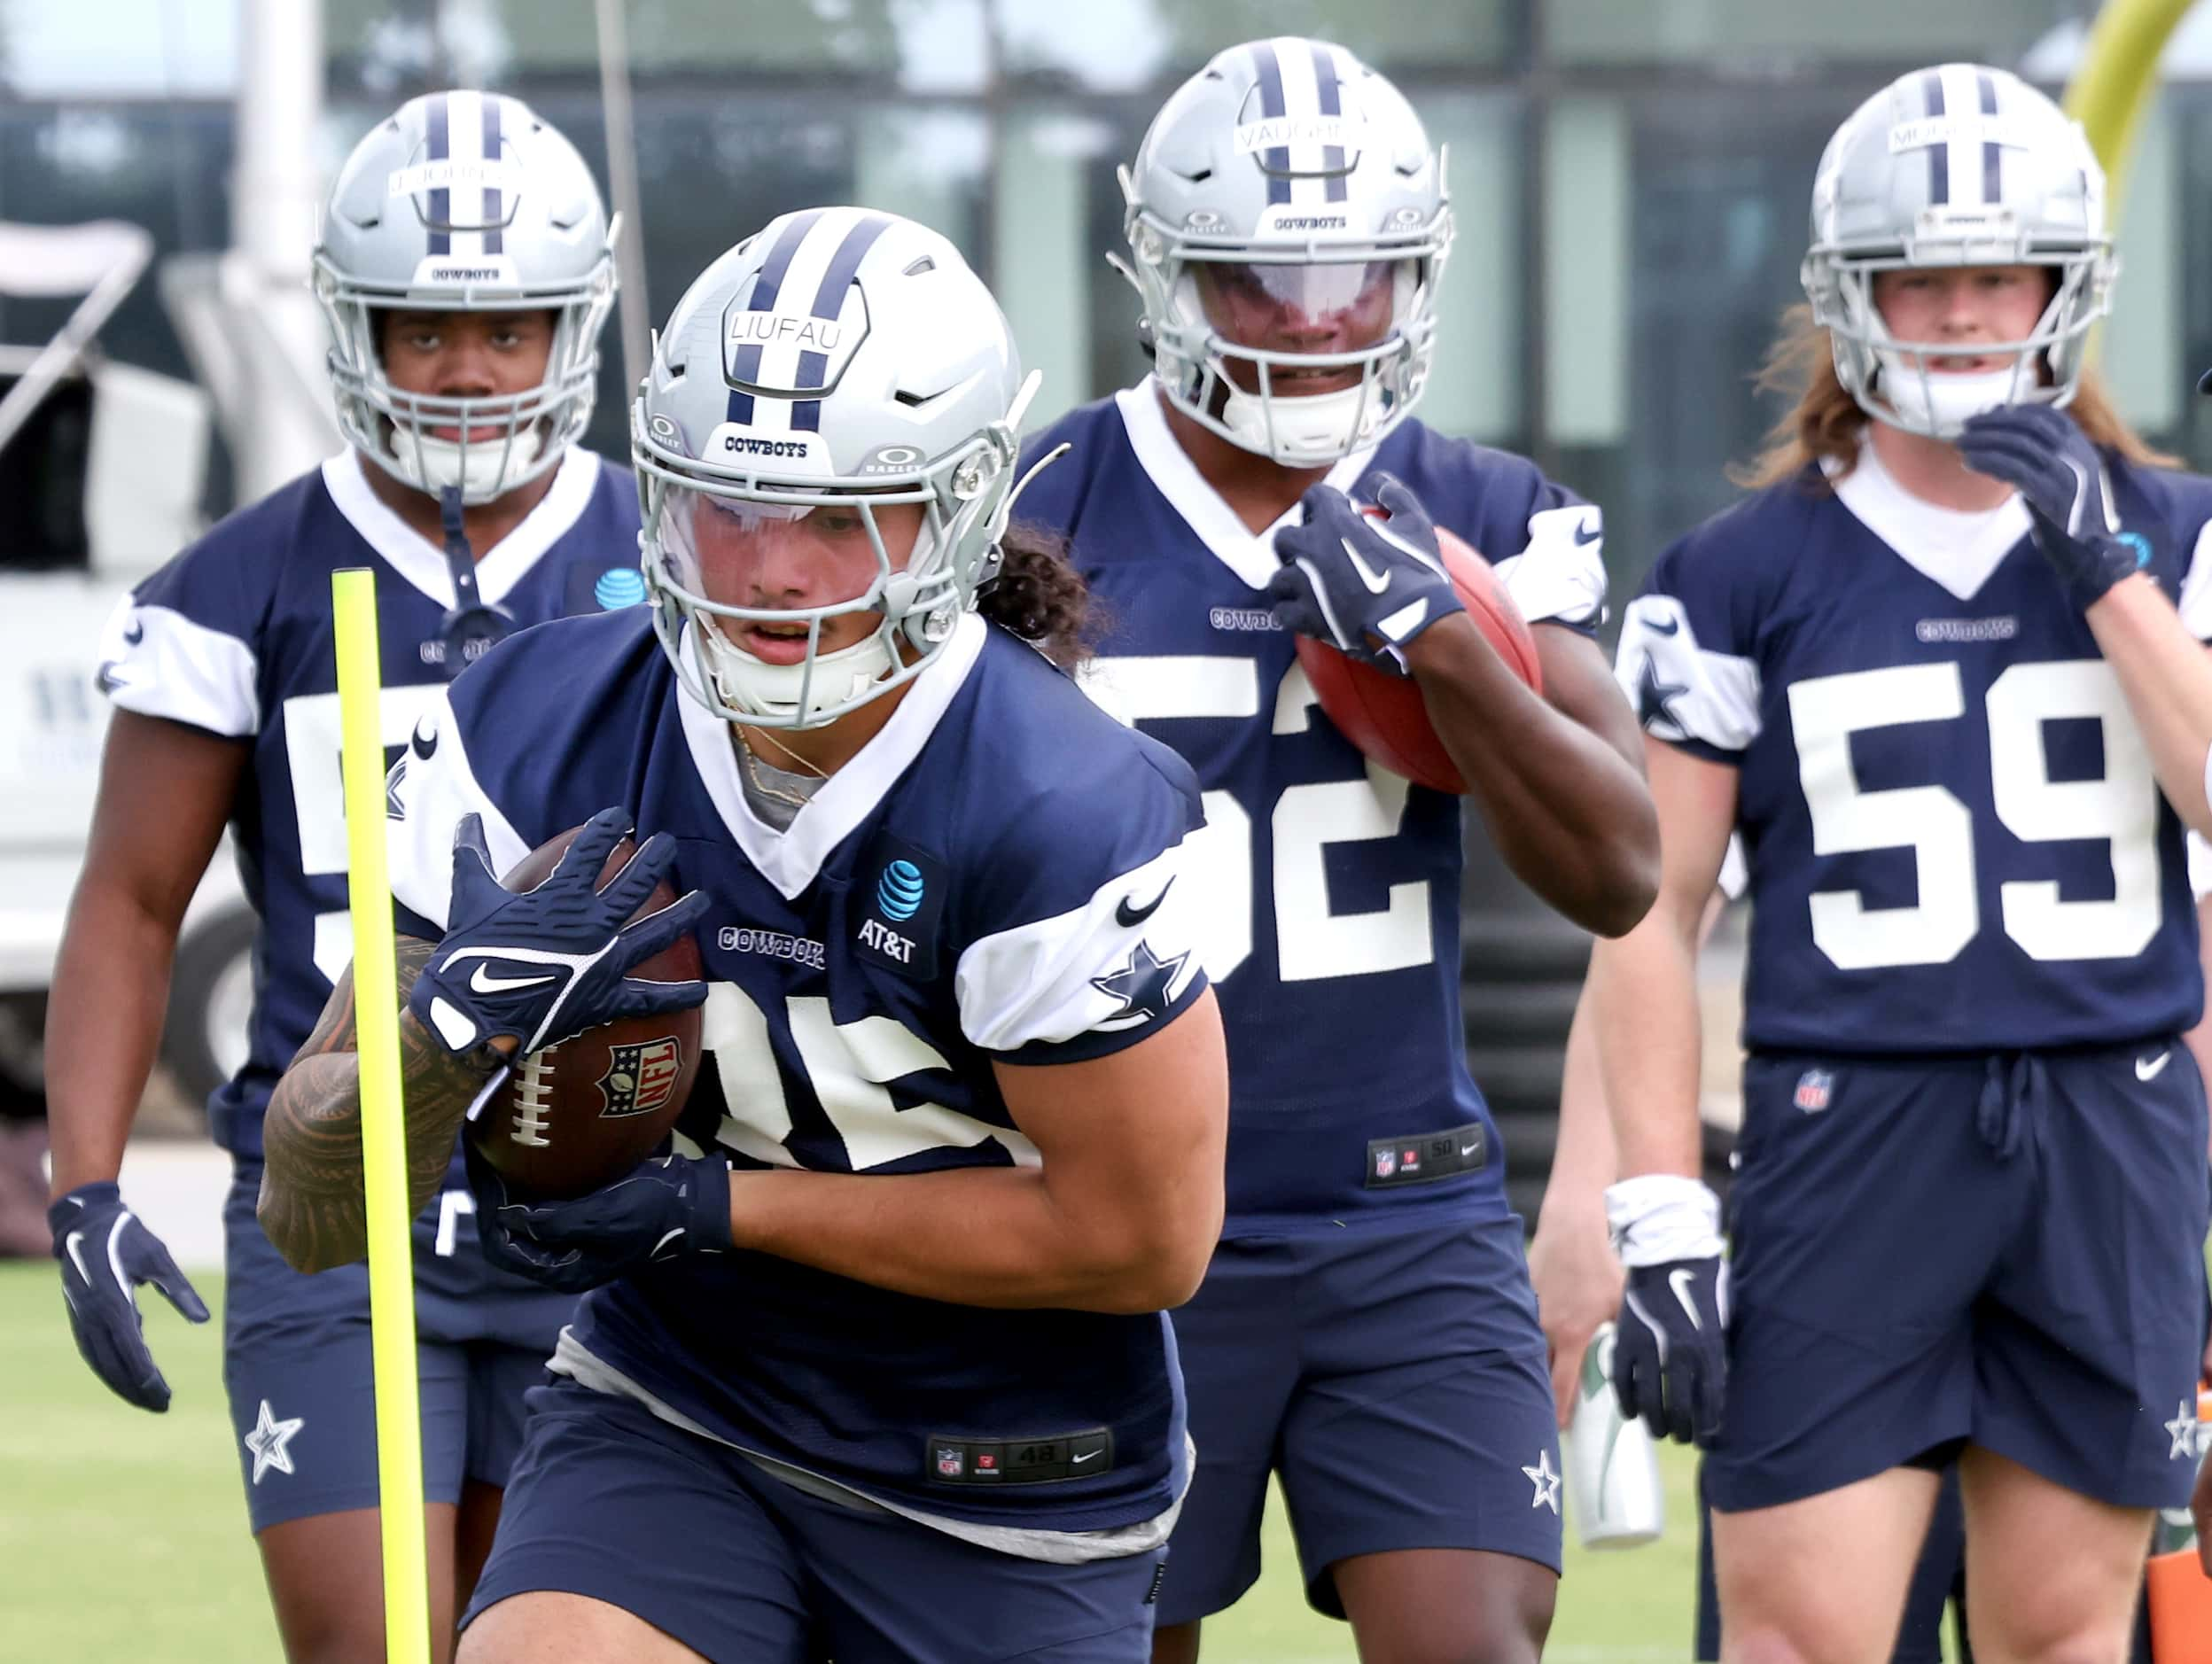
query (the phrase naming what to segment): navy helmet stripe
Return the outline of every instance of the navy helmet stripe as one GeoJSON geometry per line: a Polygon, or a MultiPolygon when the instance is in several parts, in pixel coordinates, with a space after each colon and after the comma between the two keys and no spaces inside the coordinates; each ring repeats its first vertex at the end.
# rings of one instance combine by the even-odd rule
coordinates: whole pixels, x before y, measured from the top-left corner
{"type": "MultiPolygon", "coordinates": [[[[505,216],[502,191],[487,184],[483,192],[484,214],[483,251],[487,256],[503,253],[503,222],[505,216]]],[[[486,94],[481,100],[483,113],[483,158],[487,166],[495,166],[502,154],[501,100],[496,95],[486,94]]]]}
{"type": "MultiPolygon", "coordinates": [[[[816,318],[835,319],[842,312],[845,296],[868,252],[891,223],[880,214],[861,217],[850,227],[824,271],[814,298],[812,312],[816,318]]],[[[828,377],[829,358],[824,353],[803,352],[799,354],[794,386],[800,388],[823,388],[828,377]]],[[[821,400],[800,400],[792,406],[791,426],[796,431],[819,432],[821,400]]]]}
{"type": "Polygon", "coordinates": [[[870,214],[854,222],[826,268],[814,300],[812,313],[815,318],[834,319],[841,313],[845,291],[853,283],[858,267],[875,241],[888,229],[890,222],[881,215],[870,214]]]}
{"type": "MultiPolygon", "coordinates": [[[[2001,175],[2002,145],[1993,141],[1985,141],[1982,146],[1982,191],[1984,202],[1994,206],[2002,200],[2001,175]]],[[[1986,116],[1995,116],[1998,111],[1997,91],[1992,75],[1984,70],[1977,74],[1980,112],[1986,116]]]]}
{"type": "MultiPolygon", "coordinates": [[[[1337,116],[1342,114],[1340,83],[1333,51],[1328,45],[1316,42],[1312,46],[1320,115],[1337,116]]],[[[1344,147],[1329,144],[1323,149],[1323,168],[1328,175],[1327,200],[1336,202],[1348,201],[1348,181],[1344,175],[1345,159],[1344,147]]]]}
{"type": "MultiPolygon", "coordinates": [[[[1942,205],[1949,202],[1949,148],[1947,143],[1939,140],[1927,146],[1929,159],[1929,199],[1932,204],[1942,205]]],[[[1929,118],[1940,117],[1945,113],[1945,103],[1940,71],[1928,71],[1921,77],[1929,118]]]]}
{"type": "MultiPolygon", "coordinates": [[[[450,195],[448,188],[439,187],[428,192],[427,216],[429,222],[428,253],[434,256],[450,254],[450,195]]],[[[427,159],[432,161],[447,160],[449,153],[448,96],[440,92],[430,99],[426,113],[427,129],[427,159]]]]}
{"type": "MultiPolygon", "coordinates": [[[[1261,94],[1261,113],[1264,119],[1280,119],[1285,115],[1285,97],[1280,66],[1271,43],[1257,43],[1252,49],[1261,94]]],[[[1264,154],[1262,166],[1268,174],[1268,201],[1271,206],[1290,203],[1289,150],[1285,146],[1268,149],[1264,154]]]]}
{"type": "Polygon", "coordinates": [[[775,310],[783,282],[793,258],[811,229],[827,210],[817,208],[797,213],[784,228],[757,274],[747,308],[756,312],[775,310]]]}
{"type": "MultiPolygon", "coordinates": [[[[826,210],[817,208],[797,213],[785,226],[757,275],[748,301],[749,311],[773,310],[790,265],[809,232],[826,210]]],[[[758,379],[763,348],[756,342],[739,346],[731,368],[733,379],[749,384],[758,379]]],[[[733,389],[728,400],[727,419],[734,424],[751,424],[754,415],[753,395],[733,389]]]]}

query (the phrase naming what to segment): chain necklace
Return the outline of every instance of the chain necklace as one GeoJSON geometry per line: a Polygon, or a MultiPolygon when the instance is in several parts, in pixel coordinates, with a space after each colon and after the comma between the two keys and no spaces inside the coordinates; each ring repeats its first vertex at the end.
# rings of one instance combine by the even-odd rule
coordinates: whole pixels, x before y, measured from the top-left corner
{"type": "MultiPolygon", "coordinates": [[[[761,764],[751,743],[749,731],[741,731],[738,739],[738,748],[744,759],[747,775],[754,789],[765,797],[802,809],[811,801],[811,796],[781,788],[764,777],[761,764]]],[[[764,734],[785,756],[799,765],[803,770],[822,780],[829,779],[828,773],[794,750],[764,734]]],[[[779,773],[795,773],[799,771],[777,769],[779,773]]]]}

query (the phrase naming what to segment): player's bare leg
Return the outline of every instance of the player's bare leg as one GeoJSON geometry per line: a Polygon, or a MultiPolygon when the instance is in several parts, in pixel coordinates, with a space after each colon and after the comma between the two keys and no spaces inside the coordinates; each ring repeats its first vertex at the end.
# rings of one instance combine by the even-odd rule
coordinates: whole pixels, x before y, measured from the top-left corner
{"type": "Polygon", "coordinates": [[[1969,1559],[1974,1569],[1968,1588],[1968,1617],[1977,1660],[1991,1664],[2114,1664],[2130,1655],[2134,1613],[2151,1528],[2151,1510],[2115,1507],[2067,1489],[1995,1452],[1970,1447],[1960,1458],[1969,1559]]]}
{"type": "Polygon", "coordinates": [[[1362,1664],[1537,1664],[1551,1624],[1559,1578],[1549,1567],[1515,1555],[1464,1549],[1412,1549],[1351,1557],[1330,1567],[1339,1597],[1351,1623],[1362,1664]]]}
{"type": "MultiPolygon", "coordinates": [[[[386,1655],[378,1510],[359,1509],[302,1518],[269,1528],[257,1537],[287,1664],[383,1664],[386,1655]]],[[[456,1513],[452,1505],[432,1504],[424,1509],[432,1664],[448,1664],[454,1652],[456,1513]]]]}
{"type": "MultiPolygon", "coordinates": [[[[1882,1664],[1892,1656],[1913,1570],[1936,1502],[1941,1476],[1921,1469],[1900,1467],[1811,1497],[1768,1508],[1712,1514],[1712,1532],[1725,1664],[1882,1664]]],[[[1984,1656],[1978,1609],[1973,1616],[1976,1657],[1984,1656]]]]}
{"type": "Polygon", "coordinates": [[[472,1622],[462,1641],[458,1664],[604,1664],[604,1660],[622,1660],[627,1664],[707,1664],[703,1657],[635,1615],[609,1603],[566,1592],[535,1591],[510,1597],[491,1606],[472,1622]]]}
{"type": "Polygon", "coordinates": [[[473,1479],[464,1481],[455,1528],[453,1559],[455,1570],[454,1604],[456,1613],[465,1610],[490,1552],[505,1496],[502,1489],[473,1479]]]}
{"type": "Polygon", "coordinates": [[[1196,1664],[1200,1655],[1200,1637],[1202,1620],[1181,1624],[1160,1627],[1156,1629],[1151,1657],[1153,1664],[1196,1664]]]}

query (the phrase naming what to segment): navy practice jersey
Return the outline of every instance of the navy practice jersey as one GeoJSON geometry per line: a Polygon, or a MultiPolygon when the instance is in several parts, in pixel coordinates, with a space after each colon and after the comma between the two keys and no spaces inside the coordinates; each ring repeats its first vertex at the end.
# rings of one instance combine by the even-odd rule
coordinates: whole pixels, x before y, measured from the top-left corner
{"type": "MultiPolygon", "coordinates": [[[[1072,451],[1044,470],[1020,500],[1018,517],[1062,533],[1106,614],[1107,633],[1085,684],[1107,708],[1180,750],[1204,788],[1206,890],[1214,911],[1207,960],[1227,1026],[1233,1088],[1227,1234],[1275,1233],[1429,1206],[1498,1217],[1507,1209],[1494,1128],[1465,1062],[1459,979],[1461,804],[1369,764],[1322,714],[1263,590],[1278,565],[1272,532],[1253,535],[1200,475],[1168,428],[1152,381],[1072,413],[1024,447],[1031,460],[1065,442],[1072,451]]],[[[1351,490],[1372,470],[1395,474],[1434,517],[1498,564],[1525,617],[1591,629],[1601,618],[1604,588],[1599,510],[1548,481],[1527,461],[1441,436],[1412,421],[1330,470],[1329,483],[1351,490]]]]}
{"type": "MultiPolygon", "coordinates": [[[[103,637],[101,685],[119,708],[251,742],[253,750],[231,813],[231,828],[246,896],[262,921],[253,952],[254,1003],[246,1063],[209,1100],[211,1131],[231,1151],[259,1153],[261,1116],[276,1080],[307,1038],[351,952],[330,578],[336,569],[368,566],[376,575],[383,688],[380,724],[388,756],[396,756],[417,717],[439,696],[448,678],[441,620],[454,599],[447,559],[373,494],[357,453],[350,449],[258,502],[234,513],[136,587],[112,617],[103,637]]],[[[525,623],[643,599],[636,555],[639,513],[632,476],[580,448],[570,449],[542,500],[477,566],[480,595],[525,623]]]]}
{"type": "MultiPolygon", "coordinates": [[[[2118,680],[2029,537],[2028,512],[2016,498],[1985,514],[1950,512],[1912,498],[1868,448],[1833,492],[1812,468],[1719,514],[1663,553],[1626,618],[1616,669],[1648,732],[1704,758],[1735,766],[1752,902],[1744,1038],[1754,1048],[1858,1054],[1943,1053],[2122,1042],[2186,1030],[2202,1007],[2194,921],[2181,828],[2164,800],[2118,680]]],[[[2114,459],[2109,472],[2123,536],[2199,637],[2212,636],[2212,576],[2203,550],[2212,482],[2114,459]]]]}
{"type": "MultiPolygon", "coordinates": [[[[1033,649],[970,613],[870,743],[777,833],[744,802],[731,728],[682,688],[644,613],[549,624],[503,642],[459,680],[410,745],[393,790],[393,869],[405,929],[440,936],[449,899],[452,830],[463,813],[480,813],[497,866],[615,804],[676,844],[672,882],[712,898],[697,934],[712,989],[703,1023],[708,1058],[679,1125],[686,1138],[746,1166],[890,1175],[1040,1162],[1006,1108],[993,1066],[1062,1064],[1102,1056],[1155,1035],[1196,1000],[1206,983],[1191,934],[1203,913],[1183,865],[1186,836],[1201,822],[1196,784],[1179,758],[1110,721],[1033,649]]],[[[981,1309],[899,1295],[765,1255],[683,1259],[591,1294],[579,1313],[573,1340],[664,1413],[740,1447],[928,1514],[1067,1532],[1118,1528],[1159,1517],[1180,1492],[1183,1438],[1179,1381],[1164,1317],[981,1309]],[[1058,1447],[1051,1473],[1011,1469],[1027,1446],[1058,1447]]]]}

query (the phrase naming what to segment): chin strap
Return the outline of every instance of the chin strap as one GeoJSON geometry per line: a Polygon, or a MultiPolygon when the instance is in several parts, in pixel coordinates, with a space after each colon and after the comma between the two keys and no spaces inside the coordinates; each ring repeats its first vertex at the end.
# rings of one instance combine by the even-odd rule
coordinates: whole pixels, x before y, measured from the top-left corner
{"type": "Polygon", "coordinates": [[[445,552],[455,592],[455,610],[466,611],[479,605],[475,558],[465,531],[463,488],[456,485],[444,487],[439,496],[445,552]]]}

